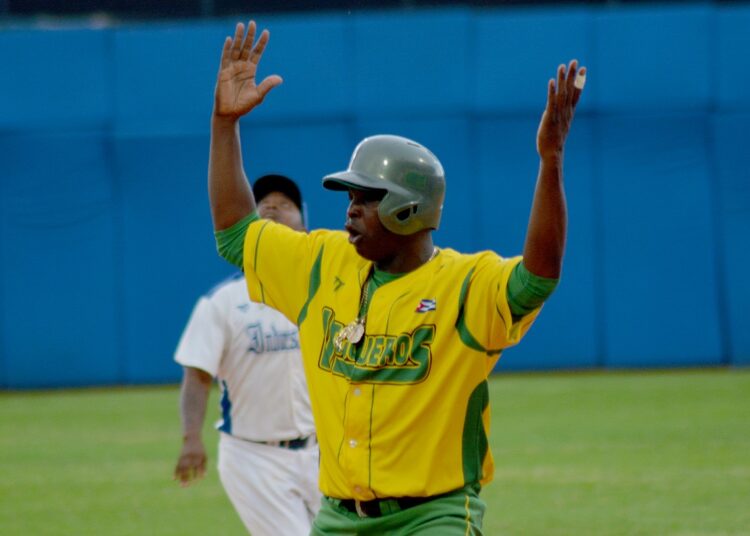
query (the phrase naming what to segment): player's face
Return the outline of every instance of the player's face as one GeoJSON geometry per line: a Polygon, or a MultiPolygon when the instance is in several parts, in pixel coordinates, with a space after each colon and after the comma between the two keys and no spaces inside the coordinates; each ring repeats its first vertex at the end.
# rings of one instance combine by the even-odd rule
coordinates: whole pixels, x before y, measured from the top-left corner
{"type": "Polygon", "coordinates": [[[261,218],[269,219],[276,222],[286,225],[291,228],[300,231],[305,230],[300,211],[292,200],[284,194],[279,192],[271,192],[262,199],[257,205],[258,213],[261,218]]]}
{"type": "Polygon", "coordinates": [[[392,258],[399,249],[401,237],[387,230],[383,225],[378,216],[378,207],[386,192],[378,190],[361,190],[349,189],[349,196],[350,203],[347,212],[346,229],[349,234],[349,240],[361,256],[369,260],[377,262],[392,258]]]}

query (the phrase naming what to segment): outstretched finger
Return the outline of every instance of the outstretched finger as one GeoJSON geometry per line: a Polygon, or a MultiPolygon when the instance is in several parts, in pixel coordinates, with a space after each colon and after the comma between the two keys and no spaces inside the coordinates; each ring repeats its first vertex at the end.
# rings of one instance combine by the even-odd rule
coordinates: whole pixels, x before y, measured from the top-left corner
{"type": "Polygon", "coordinates": [[[244,33],[245,28],[243,23],[238,23],[236,26],[235,33],[232,44],[231,57],[232,60],[235,60],[239,59],[242,45],[243,41],[244,33]]]}
{"type": "Polygon", "coordinates": [[[256,65],[258,64],[261,58],[267,44],[269,40],[270,35],[268,30],[263,30],[257,42],[254,47],[250,56],[250,61],[256,65]]]}
{"type": "Polygon", "coordinates": [[[559,64],[557,72],[557,94],[556,92],[558,105],[564,103],[567,97],[567,90],[565,82],[566,66],[563,64],[559,64]]]}
{"type": "Polygon", "coordinates": [[[577,105],[585,85],[587,72],[586,67],[581,67],[574,81],[574,91],[572,103],[573,107],[577,105]]]}
{"type": "Polygon", "coordinates": [[[220,70],[228,67],[230,63],[230,51],[232,44],[232,38],[228,36],[225,39],[224,44],[222,49],[220,65],[220,70]]]}
{"type": "Polygon", "coordinates": [[[555,97],[556,90],[556,86],[555,79],[550,78],[548,82],[548,90],[547,111],[552,112],[557,109],[556,96],[555,97]]]}
{"type": "Polygon", "coordinates": [[[566,86],[566,104],[571,104],[574,96],[575,91],[574,82],[577,75],[578,62],[575,58],[568,63],[567,73],[565,82],[566,86]]]}
{"type": "Polygon", "coordinates": [[[249,58],[253,43],[255,39],[256,27],[256,23],[251,20],[248,24],[247,34],[244,41],[241,52],[240,57],[241,60],[245,61],[249,58]]]}

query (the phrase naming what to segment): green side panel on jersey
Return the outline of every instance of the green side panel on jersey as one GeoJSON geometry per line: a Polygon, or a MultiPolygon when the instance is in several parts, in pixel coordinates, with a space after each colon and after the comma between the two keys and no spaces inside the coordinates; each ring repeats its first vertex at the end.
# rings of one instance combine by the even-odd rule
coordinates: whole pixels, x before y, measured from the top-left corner
{"type": "Polygon", "coordinates": [[[463,281],[459,297],[458,314],[455,327],[459,334],[460,340],[468,347],[473,350],[485,353],[489,356],[496,356],[500,354],[503,349],[488,349],[483,346],[470,331],[466,323],[465,312],[466,299],[474,269],[472,268],[463,281]]]}
{"type": "Polygon", "coordinates": [[[462,455],[464,479],[465,484],[471,484],[478,483],[482,477],[482,467],[488,451],[489,446],[487,432],[484,427],[482,416],[489,404],[488,382],[484,380],[477,386],[469,397],[462,438],[462,455]]]}
{"type": "Polygon", "coordinates": [[[324,247],[321,247],[320,251],[315,261],[311,270],[308,294],[308,297],[299,314],[296,325],[301,326],[302,322],[306,319],[309,305],[320,287],[321,279],[321,266],[324,247]]]}
{"type": "Polygon", "coordinates": [[[460,340],[468,347],[474,350],[486,353],[489,355],[498,353],[498,351],[487,350],[473,335],[466,324],[465,313],[465,303],[469,288],[471,276],[472,276],[475,268],[472,268],[463,281],[460,293],[459,300],[458,315],[455,326],[459,334],[460,340]]]}

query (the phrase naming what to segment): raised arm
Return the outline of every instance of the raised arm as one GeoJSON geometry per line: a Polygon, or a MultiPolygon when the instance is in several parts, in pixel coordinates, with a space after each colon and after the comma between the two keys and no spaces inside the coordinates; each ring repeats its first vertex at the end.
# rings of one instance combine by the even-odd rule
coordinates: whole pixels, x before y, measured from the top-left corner
{"type": "Polygon", "coordinates": [[[227,37],[224,43],[216,86],[214,106],[211,122],[211,134],[208,187],[214,230],[227,229],[255,209],[255,202],[243,168],[239,129],[239,119],[261,103],[271,89],[283,82],[279,75],[270,75],[256,85],[257,67],[269,38],[269,32],[264,29],[255,43],[256,24],[250,20],[246,32],[243,23],[237,24],[234,37],[227,37]]]}
{"type": "Polygon", "coordinates": [[[582,92],[586,71],[585,67],[578,69],[577,60],[572,60],[566,70],[565,65],[559,65],[557,73],[557,80],[550,79],[548,85],[548,101],[537,132],[537,148],[540,158],[540,166],[527,231],[523,254],[525,267],[533,274],[547,278],[560,278],[567,231],[567,210],[564,190],[563,171],[564,144],[571,125],[576,105],[582,92]]]}

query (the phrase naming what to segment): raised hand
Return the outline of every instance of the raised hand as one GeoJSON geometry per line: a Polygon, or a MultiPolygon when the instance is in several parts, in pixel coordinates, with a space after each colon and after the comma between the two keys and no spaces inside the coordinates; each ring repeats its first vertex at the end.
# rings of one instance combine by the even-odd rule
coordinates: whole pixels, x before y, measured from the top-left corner
{"type": "Polygon", "coordinates": [[[565,65],[559,65],[557,72],[557,80],[551,78],[548,83],[548,97],[547,104],[540,123],[537,135],[537,150],[542,159],[561,155],[573,118],[576,105],[581,95],[585,82],[586,70],[585,66],[579,69],[577,60],[572,60],[566,69],[565,65]]]}
{"type": "Polygon", "coordinates": [[[227,37],[224,43],[215,92],[214,114],[221,117],[238,118],[247,113],[262,102],[270,90],[282,83],[282,78],[277,75],[271,75],[265,78],[260,84],[256,84],[256,76],[258,65],[269,39],[269,32],[264,29],[255,43],[256,25],[254,21],[250,21],[247,28],[247,34],[242,23],[237,24],[234,37],[227,37]]]}

